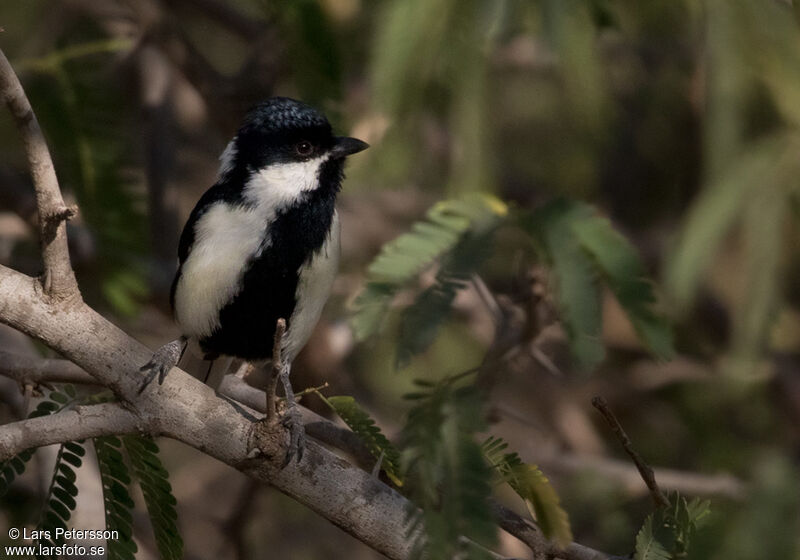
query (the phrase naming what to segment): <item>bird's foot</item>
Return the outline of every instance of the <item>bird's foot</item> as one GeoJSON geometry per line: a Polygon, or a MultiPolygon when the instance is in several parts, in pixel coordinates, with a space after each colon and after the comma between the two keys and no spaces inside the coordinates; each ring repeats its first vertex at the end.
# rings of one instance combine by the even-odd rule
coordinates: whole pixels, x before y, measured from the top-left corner
{"type": "Polygon", "coordinates": [[[158,383],[162,384],[167,374],[180,360],[186,348],[187,340],[183,337],[172,341],[162,346],[155,352],[149,362],[141,367],[140,371],[146,373],[145,378],[137,393],[141,394],[148,385],[158,376],[158,383]]]}
{"type": "Polygon", "coordinates": [[[296,405],[287,408],[280,423],[286,428],[289,433],[289,443],[283,463],[282,468],[286,466],[295,458],[298,463],[302,459],[305,448],[305,430],[302,421],[301,415],[296,405]]]}

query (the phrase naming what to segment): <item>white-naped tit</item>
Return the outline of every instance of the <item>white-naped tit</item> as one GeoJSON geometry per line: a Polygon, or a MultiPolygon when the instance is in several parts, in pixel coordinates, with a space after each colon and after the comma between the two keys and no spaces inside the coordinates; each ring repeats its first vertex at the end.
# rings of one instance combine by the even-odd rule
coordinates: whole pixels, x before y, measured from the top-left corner
{"type": "Polygon", "coordinates": [[[217,182],[203,194],[189,217],[181,235],[178,250],[179,266],[171,288],[170,304],[183,336],[161,347],[141,370],[147,373],[142,390],[158,375],[159,384],[178,362],[190,342],[210,361],[222,356],[238,358],[256,365],[271,360],[277,319],[286,319],[286,329],[281,346],[281,379],[286,392],[288,406],[284,421],[291,433],[288,458],[295,454],[301,457],[303,433],[288,377],[291,363],[310,337],[330,292],[339,265],[340,229],[335,203],[342,182],[345,157],[368,148],[368,144],[355,138],[334,136],[328,119],[315,108],[290,98],[274,97],[254,107],[222,154],[217,182]]]}

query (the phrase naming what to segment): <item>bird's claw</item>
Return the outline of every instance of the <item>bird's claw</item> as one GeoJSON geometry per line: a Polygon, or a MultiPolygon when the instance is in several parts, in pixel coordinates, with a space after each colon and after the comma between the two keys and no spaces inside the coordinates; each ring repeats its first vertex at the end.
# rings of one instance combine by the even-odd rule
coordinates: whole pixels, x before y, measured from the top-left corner
{"type": "Polygon", "coordinates": [[[299,463],[302,459],[305,448],[305,432],[300,413],[295,405],[288,408],[281,420],[281,424],[288,430],[290,439],[285,458],[282,467],[286,467],[294,458],[299,463]]]}
{"type": "Polygon", "coordinates": [[[182,339],[177,339],[166,344],[159,348],[148,362],[139,369],[147,374],[137,393],[141,394],[148,385],[158,376],[159,385],[163,384],[167,374],[179,362],[185,348],[186,341],[182,339]]]}
{"type": "Polygon", "coordinates": [[[152,382],[156,375],[160,373],[158,367],[152,359],[148,363],[138,369],[141,372],[148,372],[136,393],[139,395],[142,394],[145,388],[152,382]]]}

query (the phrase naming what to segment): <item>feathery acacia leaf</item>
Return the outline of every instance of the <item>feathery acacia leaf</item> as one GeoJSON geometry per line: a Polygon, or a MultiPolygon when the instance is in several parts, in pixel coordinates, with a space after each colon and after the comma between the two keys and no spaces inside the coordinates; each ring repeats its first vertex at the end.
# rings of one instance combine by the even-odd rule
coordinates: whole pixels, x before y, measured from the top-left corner
{"type": "Polygon", "coordinates": [[[162,559],[171,560],[180,560],[183,556],[183,542],[177,526],[176,500],[172,494],[172,490],[168,480],[168,474],[157,455],[158,447],[151,439],[140,436],[126,435],[121,438],[134,472],[139,482],[152,525],[157,546],[162,559]]]}
{"type": "Polygon", "coordinates": [[[604,358],[604,350],[601,339],[602,316],[601,295],[596,272],[590,260],[571,231],[570,224],[576,220],[589,218],[589,214],[586,207],[577,206],[565,199],[559,199],[536,210],[525,225],[535,237],[552,269],[556,284],[558,305],[560,309],[564,328],[569,338],[571,352],[580,366],[588,370],[604,358]]]}
{"type": "Polygon", "coordinates": [[[656,299],[652,284],[646,277],[646,271],[640,258],[635,249],[625,237],[615,230],[608,219],[595,214],[573,221],[572,228],[582,248],[591,255],[611,290],[631,321],[638,335],[647,348],[660,358],[668,359],[674,354],[673,346],[672,331],[662,318],[655,313],[654,308],[656,299]]]}
{"type": "Polygon", "coordinates": [[[415,405],[409,412],[408,421],[404,429],[404,440],[407,444],[402,454],[404,479],[412,501],[420,509],[410,512],[407,534],[414,540],[412,558],[452,558],[456,556],[472,560],[487,558],[485,550],[466,543],[463,536],[490,547],[496,540],[496,527],[488,509],[490,472],[483,458],[480,447],[474,440],[474,434],[484,428],[482,401],[473,387],[454,387],[450,382],[444,382],[416,395],[415,405]]]}
{"type": "Polygon", "coordinates": [[[695,499],[689,502],[678,493],[674,491],[669,497],[669,505],[650,514],[646,519],[636,538],[635,560],[671,560],[679,558],[685,558],[688,552],[691,540],[710,512],[710,501],[695,499]]]}
{"type": "Polygon", "coordinates": [[[667,322],[655,310],[656,299],[652,285],[646,278],[645,268],[634,248],[622,235],[615,231],[608,220],[600,216],[588,205],[564,199],[556,199],[523,218],[522,225],[532,234],[545,258],[552,268],[556,283],[558,304],[561,310],[564,327],[569,337],[572,354],[580,365],[588,370],[602,360],[604,353],[601,337],[602,318],[601,279],[606,283],[626,313],[643,343],[652,352],[663,359],[673,356],[672,332],[667,322]]]}
{"type": "Polygon", "coordinates": [[[524,463],[516,452],[506,452],[507,444],[501,438],[493,437],[488,438],[482,447],[483,454],[498,474],[501,480],[509,485],[525,502],[526,506],[546,537],[553,540],[560,546],[565,546],[572,541],[572,534],[567,512],[561,507],[559,496],[547,478],[536,465],[524,463]]]}
{"type": "Polygon", "coordinates": [[[126,487],[132,482],[121,452],[122,444],[119,438],[115,436],[98,437],[93,440],[95,451],[97,456],[103,492],[104,507],[106,522],[106,529],[118,531],[120,538],[107,540],[107,551],[109,560],[133,560],[138,547],[132,538],[132,511],[135,505],[126,487]]]}
{"type": "MultiPolygon", "coordinates": [[[[73,468],[79,468],[82,464],[81,457],[85,455],[85,450],[82,445],[74,442],[69,442],[61,445],[58,452],[51,481],[45,501],[45,506],[41,513],[40,522],[37,528],[45,534],[49,534],[51,538],[41,538],[36,542],[45,547],[64,545],[64,538],[56,538],[56,529],[67,529],[67,524],[77,504],[75,498],[78,492],[75,482],[76,476],[73,468]],[[68,472],[66,476],[61,475],[68,472]]],[[[40,557],[50,557],[45,555],[40,557]]]]}
{"type": "Polygon", "coordinates": [[[419,274],[438,261],[441,265],[435,284],[420,294],[414,303],[405,310],[401,318],[401,335],[398,347],[398,361],[404,363],[413,355],[426,349],[434,339],[439,326],[447,316],[456,293],[486,256],[491,234],[507,213],[507,207],[498,199],[485,195],[472,194],[463,198],[441,201],[429,210],[424,221],[415,223],[409,232],[386,244],[369,268],[366,286],[355,300],[352,324],[357,338],[362,340],[379,331],[396,293],[418,278],[419,274]]]}
{"type": "Polygon", "coordinates": [[[374,421],[364,409],[360,407],[352,396],[338,396],[326,397],[319,395],[323,400],[348,426],[353,432],[357,434],[373,456],[377,459],[381,459],[381,468],[397,487],[404,485],[400,476],[400,454],[397,450],[376,425],[374,421]]]}
{"type": "Polygon", "coordinates": [[[396,362],[399,367],[407,366],[412,357],[427,350],[434,341],[441,326],[449,316],[452,304],[459,290],[465,287],[476,270],[490,255],[494,227],[480,231],[466,233],[452,250],[442,257],[440,266],[433,284],[421,292],[410,305],[401,311],[399,326],[396,362]]]}

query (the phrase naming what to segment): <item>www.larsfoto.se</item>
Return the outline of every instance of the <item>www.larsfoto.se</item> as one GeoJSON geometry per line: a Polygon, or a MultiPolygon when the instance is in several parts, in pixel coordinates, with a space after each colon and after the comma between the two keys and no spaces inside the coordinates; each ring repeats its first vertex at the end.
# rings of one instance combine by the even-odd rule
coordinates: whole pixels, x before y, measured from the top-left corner
{"type": "Polygon", "coordinates": [[[89,556],[101,556],[105,554],[105,548],[101,546],[95,546],[87,547],[78,545],[48,546],[41,544],[36,545],[28,545],[4,546],[5,557],[20,556],[55,556],[59,557],[76,556],[84,557],[89,556]]]}

